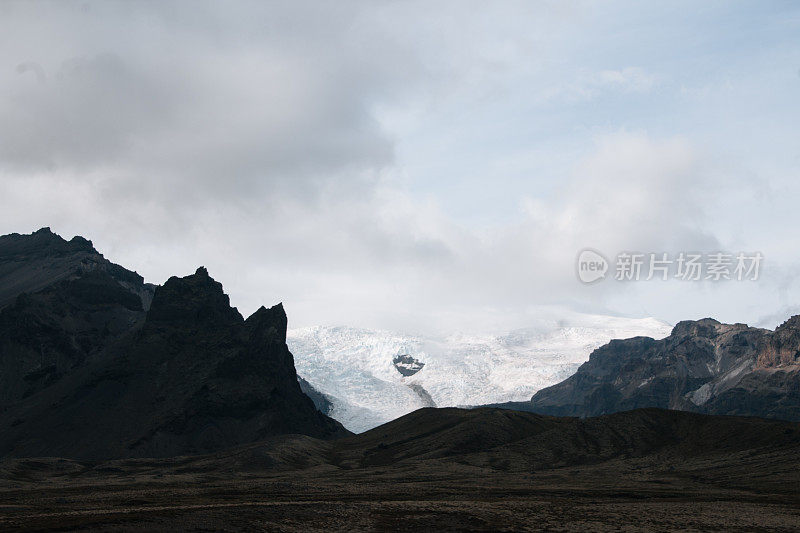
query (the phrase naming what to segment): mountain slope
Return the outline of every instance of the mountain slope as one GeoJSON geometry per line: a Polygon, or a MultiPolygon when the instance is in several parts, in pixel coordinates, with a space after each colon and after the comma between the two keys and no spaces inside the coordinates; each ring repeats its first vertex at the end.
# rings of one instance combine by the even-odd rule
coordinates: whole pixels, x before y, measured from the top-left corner
{"type": "Polygon", "coordinates": [[[613,341],[593,352],[589,360],[572,376],[560,383],[537,392],[529,402],[515,403],[510,407],[557,415],[591,416],[643,407],[658,407],[716,414],[757,416],[800,421],[800,316],[788,320],[774,331],[749,327],[743,324],[722,324],[712,319],[682,322],[676,325],[669,337],[659,340],[641,337],[613,341]]]}
{"type": "Polygon", "coordinates": [[[796,423],[734,417],[720,417],[649,408],[584,419],[556,417],[509,410],[482,408],[468,410],[448,408],[444,409],[422,409],[362,434],[339,441],[334,446],[341,465],[352,467],[397,465],[403,463],[434,460],[489,467],[504,460],[502,469],[528,471],[602,462],[617,458],[643,457],[654,454],[684,457],[758,449],[800,448],[800,426],[796,423]]]}

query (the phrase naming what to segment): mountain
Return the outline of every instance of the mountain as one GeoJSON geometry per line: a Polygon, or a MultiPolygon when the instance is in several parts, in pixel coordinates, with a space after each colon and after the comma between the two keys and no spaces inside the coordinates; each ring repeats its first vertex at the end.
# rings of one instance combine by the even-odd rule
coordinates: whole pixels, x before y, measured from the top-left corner
{"type": "Polygon", "coordinates": [[[91,242],[78,236],[67,242],[46,227],[30,235],[13,234],[0,237],[0,413],[10,405],[58,382],[72,371],[104,357],[106,347],[118,341],[143,323],[155,290],[153,285],[145,284],[142,277],[110,262],[93,248],[91,242]]]}
{"type": "Polygon", "coordinates": [[[556,383],[572,374],[594,349],[614,338],[636,335],[667,336],[670,326],[653,319],[632,319],[593,315],[572,315],[557,321],[545,321],[533,327],[495,335],[412,336],[389,332],[341,327],[315,327],[289,330],[288,339],[298,372],[310,387],[323,397],[329,406],[327,412],[353,432],[365,431],[423,407],[465,406],[528,399],[537,390],[556,383]]]}
{"type": "Polygon", "coordinates": [[[800,316],[794,316],[773,331],[750,327],[744,324],[724,324],[712,319],[679,322],[669,336],[661,340],[644,337],[615,340],[595,350],[574,375],[557,384],[539,391],[527,402],[512,403],[508,407],[562,416],[592,416],[643,407],[657,407],[713,414],[754,416],[800,421],[800,316]]]}
{"type": "Polygon", "coordinates": [[[162,286],[145,285],[141,277],[107,261],[83,238],[66,241],[46,229],[30,235],[10,235],[0,239],[0,290],[6,303],[0,312],[0,456],[57,456],[87,459],[176,455],[209,452],[286,433],[297,433],[326,439],[348,434],[341,425],[317,411],[310,399],[302,393],[286,341],[286,315],[281,305],[260,309],[245,320],[230,303],[221,286],[202,266],[191,276],[171,278],[162,286]]]}
{"type": "Polygon", "coordinates": [[[88,529],[124,531],[148,530],[411,531],[598,531],[621,530],[652,531],[790,531],[797,530],[800,478],[796,460],[800,449],[799,423],[749,418],[712,416],[656,409],[643,409],[586,419],[554,417],[499,409],[436,409],[426,407],[365,433],[328,442],[301,435],[281,436],[208,455],[159,459],[118,460],[98,463],[46,458],[0,460],[0,530],[88,529]]]}

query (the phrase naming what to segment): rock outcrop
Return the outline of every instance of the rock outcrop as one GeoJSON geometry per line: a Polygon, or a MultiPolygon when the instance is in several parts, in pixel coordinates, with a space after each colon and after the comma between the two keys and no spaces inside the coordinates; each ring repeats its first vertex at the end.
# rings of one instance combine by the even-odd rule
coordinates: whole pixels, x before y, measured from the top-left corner
{"type": "Polygon", "coordinates": [[[393,358],[393,365],[402,376],[407,377],[414,375],[420,371],[425,366],[424,362],[418,360],[412,356],[407,354],[399,354],[393,358]]]}

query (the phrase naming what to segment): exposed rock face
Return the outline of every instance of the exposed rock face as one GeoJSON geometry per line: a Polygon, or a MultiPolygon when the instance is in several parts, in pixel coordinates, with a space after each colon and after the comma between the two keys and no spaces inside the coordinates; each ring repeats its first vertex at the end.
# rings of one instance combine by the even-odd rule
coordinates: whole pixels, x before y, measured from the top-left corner
{"type": "Polygon", "coordinates": [[[711,414],[743,415],[800,420],[800,315],[790,319],[774,331],[749,327],[743,324],[722,324],[713,319],[679,322],[667,338],[659,340],[642,337],[614,341],[594,351],[587,362],[571,377],[534,395],[529,404],[515,403],[513,407],[556,415],[591,416],[644,407],[655,407],[693,411],[711,414]]]}
{"type": "Polygon", "coordinates": [[[298,375],[298,382],[303,393],[311,399],[318,411],[326,415],[330,416],[333,411],[334,407],[333,403],[329,397],[316,389],[307,381],[298,375]]]}
{"type": "Polygon", "coordinates": [[[426,364],[407,354],[399,354],[393,358],[393,364],[400,374],[406,377],[411,376],[419,372],[426,364]]]}
{"type": "Polygon", "coordinates": [[[763,369],[789,367],[800,364],[800,351],[797,350],[800,346],[800,314],[789,319],[776,329],[773,335],[766,339],[765,345],[761,346],[757,360],[757,367],[763,369]]]}
{"type": "Polygon", "coordinates": [[[421,385],[413,382],[406,385],[417,394],[422,401],[426,407],[437,407],[436,403],[426,389],[421,385]]]}
{"type": "Polygon", "coordinates": [[[0,287],[10,299],[13,285],[33,292],[20,294],[0,312],[0,455],[22,456],[47,455],[86,459],[161,456],[208,452],[285,433],[297,433],[325,439],[348,433],[338,423],[321,414],[300,390],[291,353],[286,345],[286,315],[281,305],[260,309],[246,320],[230,304],[220,285],[202,267],[193,275],[182,278],[173,277],[154,291],[151,303],[141,277],[106,261],[84,240],[63,241],[60,237],[40,231],[30,236],[0,237],[1,268],[11,276],[11,282],[0,276],[0,287]],[[26,269],[46,265],[45,274],[25,275],[26,269]]]}

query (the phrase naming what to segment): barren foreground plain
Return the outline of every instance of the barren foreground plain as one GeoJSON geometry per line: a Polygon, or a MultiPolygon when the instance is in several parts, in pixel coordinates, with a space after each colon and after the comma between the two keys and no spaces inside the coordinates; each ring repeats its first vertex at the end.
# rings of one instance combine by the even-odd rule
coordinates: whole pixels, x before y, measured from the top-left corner
{"type": "Polygon", "coordinates": [[[800,527],[800,424],[751,418],[709,416],[648,408],[589,419],[558,418],[498,409],[423,409],[363,434],[328,442],[302,436],[280,437],[210,455],[155,459],[132,459],[94,463],[55,458],[8,458],[0,462],[0,530],[76,530],[303,531],[326,530],[375,531],[391,530],[558,531],[797,531],[800,527]]]}

